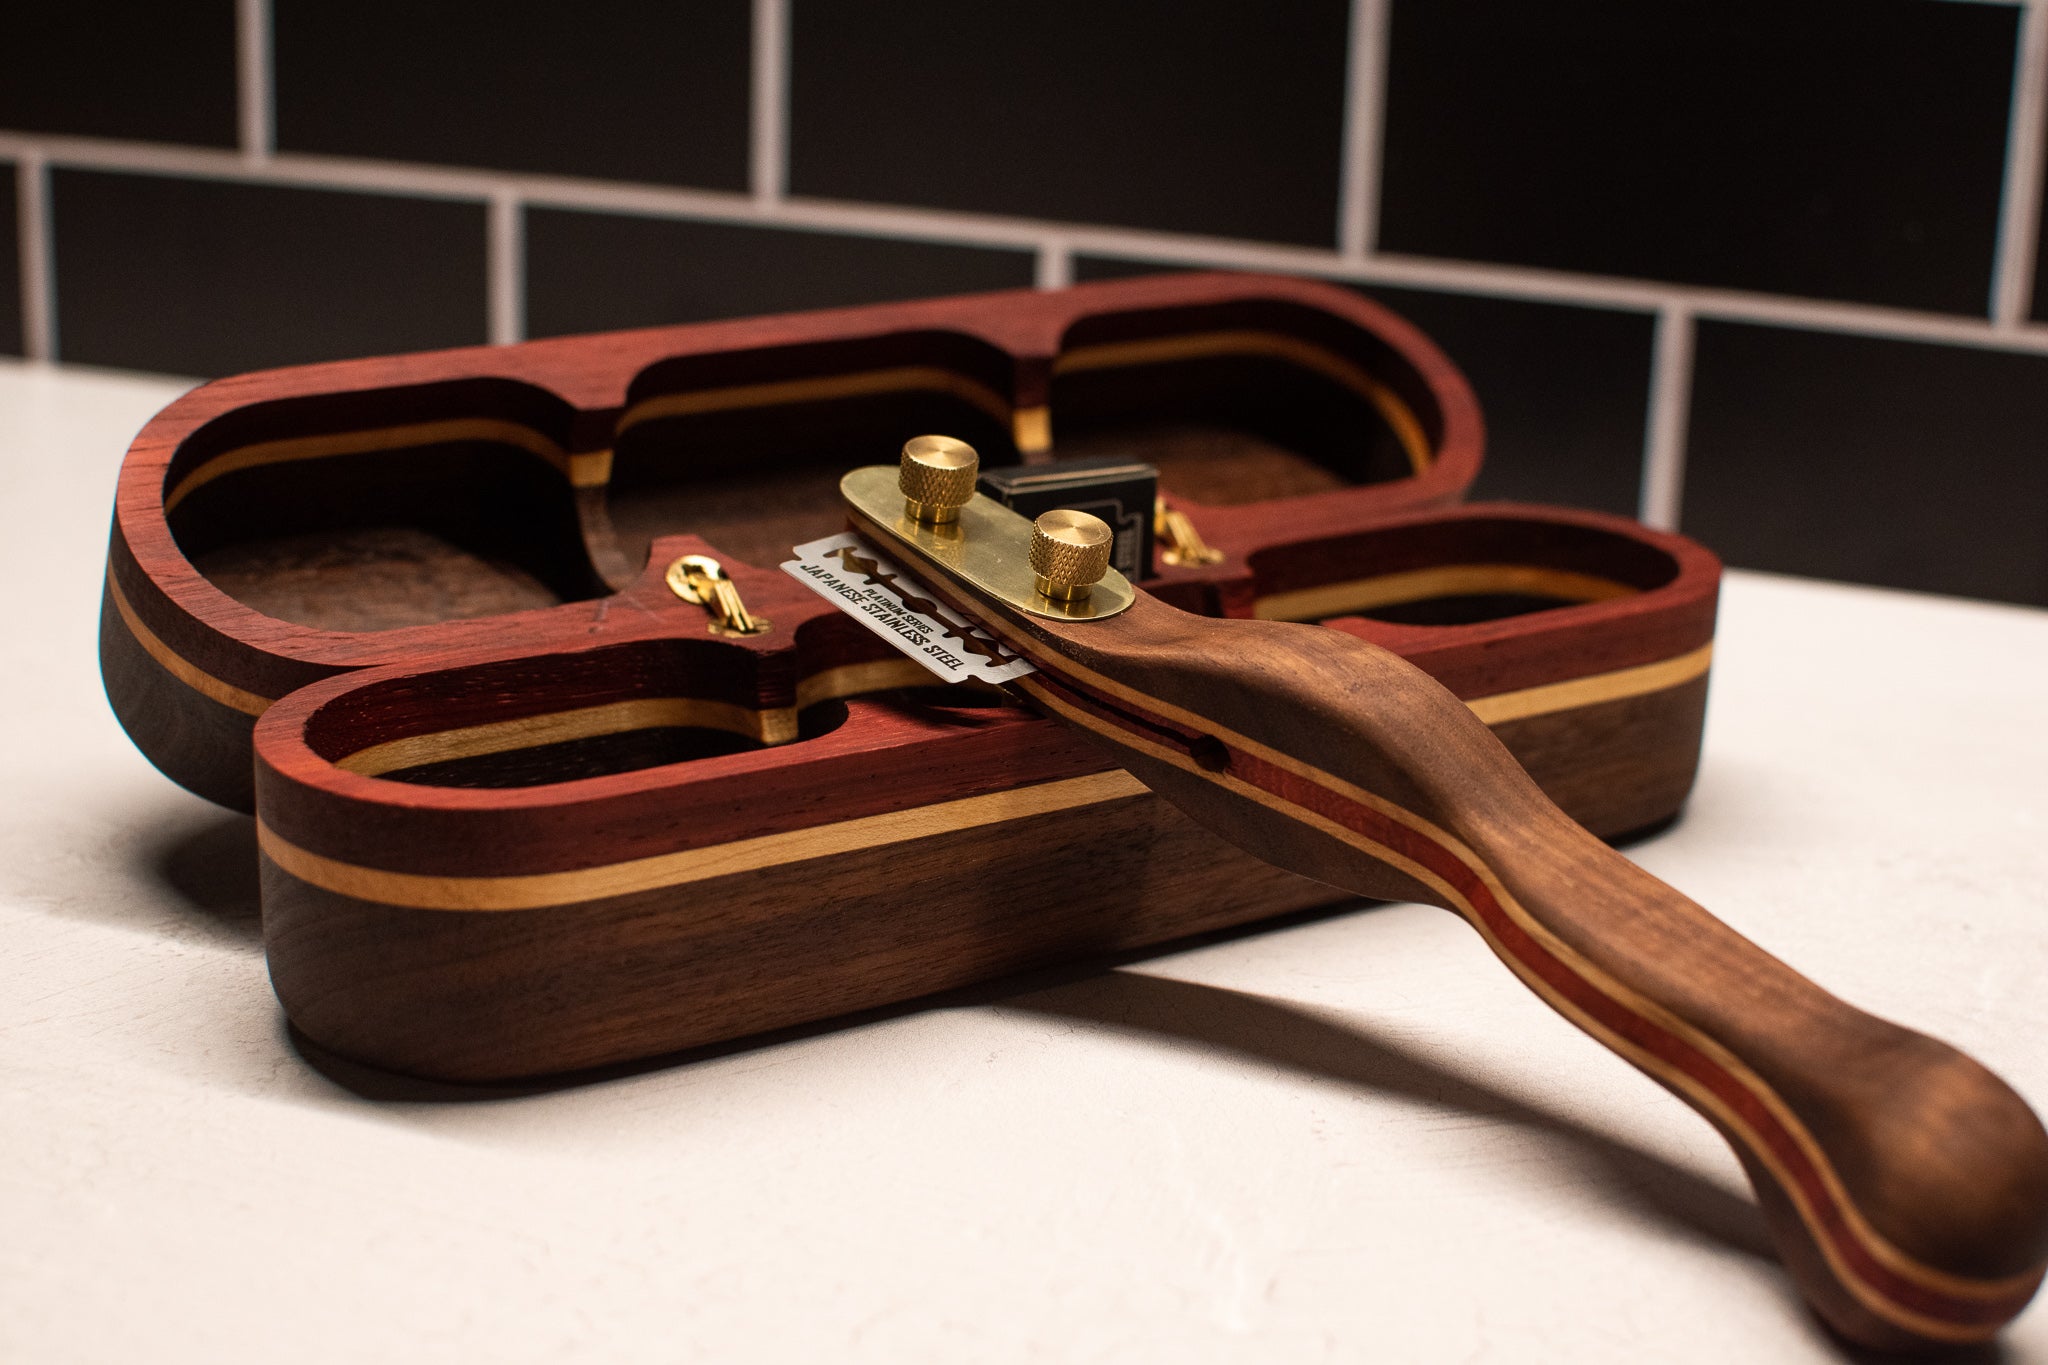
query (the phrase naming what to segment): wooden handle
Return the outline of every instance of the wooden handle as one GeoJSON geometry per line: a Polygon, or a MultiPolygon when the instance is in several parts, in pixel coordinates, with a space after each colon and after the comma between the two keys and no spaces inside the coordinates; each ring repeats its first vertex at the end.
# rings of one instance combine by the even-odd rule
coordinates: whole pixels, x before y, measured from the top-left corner
{"type": "Polygon", "coordinates": [[[1984,1340],[2023,1308],[2040,1282],[2048,1249],[2048,1134],[2021,1098],[1980,1064],[1940,1042],[1865,1014],[1831,996],[1587,833],[1555,807],[1472,712],[1427,676],[1390,653],[1338,632],[1284,624],[1194,617],[1147,598],[1107,622],[1062,623],[1006,612],[945,583],[936,588],[1030,655],[1042,670],[1015,684],[1038,704],[1108,742],[1131,772],[1207,826],[1270,862],[1367,896],[1428,901],[1460,912],[1520,978],[1562,1014],[1692,1105],[1728,1139],[1752,1178],[1783,1258],[1813,1306],[1846,1337],[1887,1349],[1984,1340]]]}

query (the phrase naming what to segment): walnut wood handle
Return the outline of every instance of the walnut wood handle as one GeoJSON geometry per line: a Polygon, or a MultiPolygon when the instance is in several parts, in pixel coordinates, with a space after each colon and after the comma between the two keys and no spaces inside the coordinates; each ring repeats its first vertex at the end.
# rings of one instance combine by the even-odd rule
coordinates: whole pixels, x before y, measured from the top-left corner
{"type": "Polygon", "coordinates": [[[1692,1105],[1730,1141],[1754,1183],[1782,1256],[1814,1308],[1847,1337],[1889,1349],[1988,1339],[2032,1298],[2048,1254],[2048,1134],[2022,1099],[1987,1069],[1947,1045],[1853,1009],[1770,956],[1585,831],[1548,800],[1483,723],[1435,681],[1394,655],[1342,633],[1288,624],[1199,618],[1147,598],[1107,622],[1057,623],[993,608],[949,583],[939,589],[1038,661],[1041,671],[1015,684],[1043,707],[1111,743],[1121,763],[1188,814],[1267,861],[1364,895],[1427,901],[1459,911],[1519,977],[1562,1014],[1692,1105]]]}

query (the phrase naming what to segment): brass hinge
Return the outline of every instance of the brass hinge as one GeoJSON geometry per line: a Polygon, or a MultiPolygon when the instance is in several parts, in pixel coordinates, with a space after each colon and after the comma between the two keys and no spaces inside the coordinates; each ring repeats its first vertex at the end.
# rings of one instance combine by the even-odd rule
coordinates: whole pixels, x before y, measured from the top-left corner
{"type": "Polygon", "coordinates": [[[717,559],[702,555],[686,555],[668,565],[664,579],[668,586],[681,600],[705,607],[710,616],[709,631],[716,635],[749,636],[764,633],[771,629],[771,622],[750,612],[743,602],[736,587],[717,559]]]}
{"type": "Polygon", "coordinates": [[[1186,513],[1168,508],[1163,498],[1157,498],[1154,509],[1154,532],[1162,562],[1172,566],[1200,566],[1216,564],[1225,559],[1225,554],[1207,545],[1186,513]]]}

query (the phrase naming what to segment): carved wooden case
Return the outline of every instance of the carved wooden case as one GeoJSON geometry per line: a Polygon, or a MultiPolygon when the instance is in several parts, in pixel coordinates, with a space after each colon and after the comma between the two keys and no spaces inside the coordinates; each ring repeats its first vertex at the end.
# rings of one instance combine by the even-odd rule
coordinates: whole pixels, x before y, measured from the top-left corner
{"type": "Polygon", "coordinates": [[[989,691],[945,688],[775,567],[793,544],[843,529],[837,478],[930,431],[970,440],[989,466],[1111,453],[1157,464],[1165,496],[1223,559],[1159,570],[1146,587],[1197,612],[1319,622],[1394,648],[1469,702],[1564,809],[1603,836],[1654,826],[1679,811],[1697,763],[1719,565],[1695,544],[1604,515],[1516,505],[1456,506],[1480,465],[1481,417],[1465,381],[1425,337],[1382,308],[1336,286],[1200,274],[307,366],[216,381],[177,400],[134,441],[119,482],[102,625],[103,670],[114,709],[142,749],[174,780],[259,818],[266,946],[275,988],[296,1026],[327,1048],[384,1067],[446,1079],[503,1079],[646,1057],[913,997],[1059,958],[1162,942],[1340,898],[1221,842],[1154,797],[1083,739],[989,691]],[[666,565],[690,552],[717,557],[769,632],[725,637],[663,581],[666,565]]]}

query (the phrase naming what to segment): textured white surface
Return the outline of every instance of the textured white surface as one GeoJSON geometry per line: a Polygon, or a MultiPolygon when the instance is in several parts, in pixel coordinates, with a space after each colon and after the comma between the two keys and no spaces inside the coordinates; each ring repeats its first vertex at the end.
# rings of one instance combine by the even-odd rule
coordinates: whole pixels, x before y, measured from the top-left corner
{"type": "MultiPolygon", "coordinates": [[[[548,1361],[1825,1361],[1845,1358],[1804,1315],[1773,1261],[1734,1162],[1700,1120],[1536,1004],[1452,916],[1411,906],[1366,909],[1102,972],[1026,982],[959,1004],[556,1093],[465,1098],[316,1071],[291,1046],[262,971],[246,825],[173,788],[140,759],[109,715],[95,676],[94,631],[112,477],[128,438],[176,385],[0,366],[0,557],[9,587],[0,841],[0,1361],[548,1361]]],[[[1704,772],[1686,820],[1632,854],[1781,956],[1858,1003],[1955,1041],[2048,1104],[2048,727],[2041,722],[2048,614],[1736,573],[1725,592],[1704,772]]],[[[2048,1311],[2035,1308],[2009,1332],[2005,1362],[2048,1361],[2048,1311]]]]}

